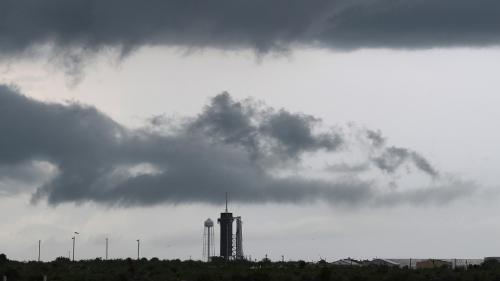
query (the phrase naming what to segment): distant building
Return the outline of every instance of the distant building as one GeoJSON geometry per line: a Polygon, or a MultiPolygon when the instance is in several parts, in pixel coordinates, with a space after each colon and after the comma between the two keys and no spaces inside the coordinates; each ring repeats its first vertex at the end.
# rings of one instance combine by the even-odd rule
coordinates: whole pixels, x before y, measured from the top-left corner
{"type": "Polygon", "coordinates": [[[332,265],[339,266],[357,266],[355,267],[363,266],[363,263],[359,261],[349,258],[345,259],[338,260],[332,263],[332,265]]]}
{"type": "Polygon", "coordinates": [[[443,260],[435,259],[429,259],[425,260],[419,261],[416,263],[416,268],[419,269],[426,269],[441,268],[445,267],[446,268],[452,268],[452,262],[447,261],[443,260]]]}
{"type": "Polygon", "coordinates": [[[396,267],[400,267],[401,266],[400,263],[398,263],[394,261],[386,259],[382,259],[376,258],[378,259],[374,259],[368,263],[369,265],[378,266],[396,267]]]}
{"type": "Polygon", "coordinates": [[[500,257],[485,257],[484,260],[484,262],[499,262],[500,264],[500,257]]]}

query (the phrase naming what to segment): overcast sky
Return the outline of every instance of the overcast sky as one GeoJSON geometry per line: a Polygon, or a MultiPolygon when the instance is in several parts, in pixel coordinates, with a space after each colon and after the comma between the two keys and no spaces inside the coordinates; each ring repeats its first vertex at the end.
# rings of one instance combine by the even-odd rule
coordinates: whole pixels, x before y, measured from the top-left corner
{"type": "Polygon", "coordinates": [[[244,253],[258,259],[263,257],[312,260],[349,257],[364,258],[479,258],[500,253],[498,216],[500,151],[498,77],[500,57],[500,4],[493,0],[353,1],[299,0],[211,1],[92,1],[92,0],[0,1],[0,218],[0,250],[12,259],[28,260],[37,258],[37,242],[42,239],[42,259],[49,260],[69,254],[73,232],[78,231],[76,258],[103,257],[105,238],[110,238],[110,257],[122,258],[135,256],[136,239],[141,239],[142,254],[147,257],[201,259],[203,222],[207,218],[216,219],[223,208],[224,192],[230,192],[230,210],[244,219],[244,253]]]}

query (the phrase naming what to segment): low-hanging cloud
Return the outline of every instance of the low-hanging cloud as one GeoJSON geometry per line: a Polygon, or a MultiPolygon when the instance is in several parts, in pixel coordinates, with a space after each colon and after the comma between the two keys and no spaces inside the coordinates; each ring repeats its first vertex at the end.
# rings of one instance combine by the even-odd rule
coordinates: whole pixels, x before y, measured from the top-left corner
{"type": "MultiPolygon", "coordinates": [[[[129,206],[196,202],[216,204],[222,202],[224,192],[230,192],[233,200],[251,203],[273,202],[290,203],[314,202],[320,200],[337,205],[353,206],[433,203],[434,193],[451,201],[473,190],[464,188],[427,188],[417,192],[383,190],[374,180],[358,177],[355,173],[334,178],[309,177],[297,171],[305,156],[312,154],[333,154],[355,145],[339,131],[324,126],[319,118],[282,109],[277,110],[251,101],[236,101],[227,93],[216,95],[198,116],[177,121],[176,128],[166,132],[146,128],[132,130],[121,125],[93,107],[76,103],[61,104],[40,102],[24,96],[11,87],[0,86],[0,180],[30,173],[30,169],[19,169],[27,163],[42,163],[51,170],[47,177],[32,176],[43,180],[33,194],[33,201],[46,200],[51,204],[70,202],[95,202],[108,205],[129,206]],[[293,174],[280,173],[289,167],[295,169],[293,174]]],[[[425,171],[427,161],[410,152],[397,160],[425,171]]],[[[382,154],[392,148],[378,146],[382,154]]],[[[155,126],[161,126],[161,118],[154,121],[155,126]]],[[[380,170],[388,168],[371,165],[380,170]]]]}
{"type": "Polygon", "coordinates": [[[123,55],[141,46],[167,46],[193,48],[252,49],[262,52],[286,50],[293,46],[312,46],[337,49],[380,48],[425,48],[459,46],[491,46],[500,44],[500,3],[495,0],[421,0],[417,1],[395,0],[251,0],[149,0],[145,1],[123,0],[75,0],[71,1],[57,0],[6,0],[0,2],[0,55],[19,54],[39,45],[50,45],[70,58],[67,63],[79,63],[78,53],[66,50],[77,49],[86,54],[109,48],[117,48],[123,55]]]}

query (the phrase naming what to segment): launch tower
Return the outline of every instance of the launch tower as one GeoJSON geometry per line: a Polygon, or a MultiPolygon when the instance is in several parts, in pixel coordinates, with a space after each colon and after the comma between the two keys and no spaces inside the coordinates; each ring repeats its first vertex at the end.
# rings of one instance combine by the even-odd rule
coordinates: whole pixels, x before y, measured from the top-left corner
{"type": "Polygon", "coordinates": [[[226,192],[226,207],[225,212],[222,212],[220,218],[217,220],[220,225],[220,256],[227,260],[232,259],[233,255],[233,239],[232,228],[234,219],[232,213],[228,212],[228,197],[226,192]]]}

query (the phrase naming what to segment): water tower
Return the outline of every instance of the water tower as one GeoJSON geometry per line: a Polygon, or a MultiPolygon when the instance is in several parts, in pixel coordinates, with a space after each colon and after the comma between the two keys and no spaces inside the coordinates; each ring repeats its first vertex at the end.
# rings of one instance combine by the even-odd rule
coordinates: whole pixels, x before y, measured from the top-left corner
{"type": "Polygon", "coordinates": [[[213,222],[209,217],[204,223],[203,245],[203,259],[207,261],[207,262],[211,261],[211,257],[213,256],[215,251],[214,242],[214,224],[213,222]]]}

